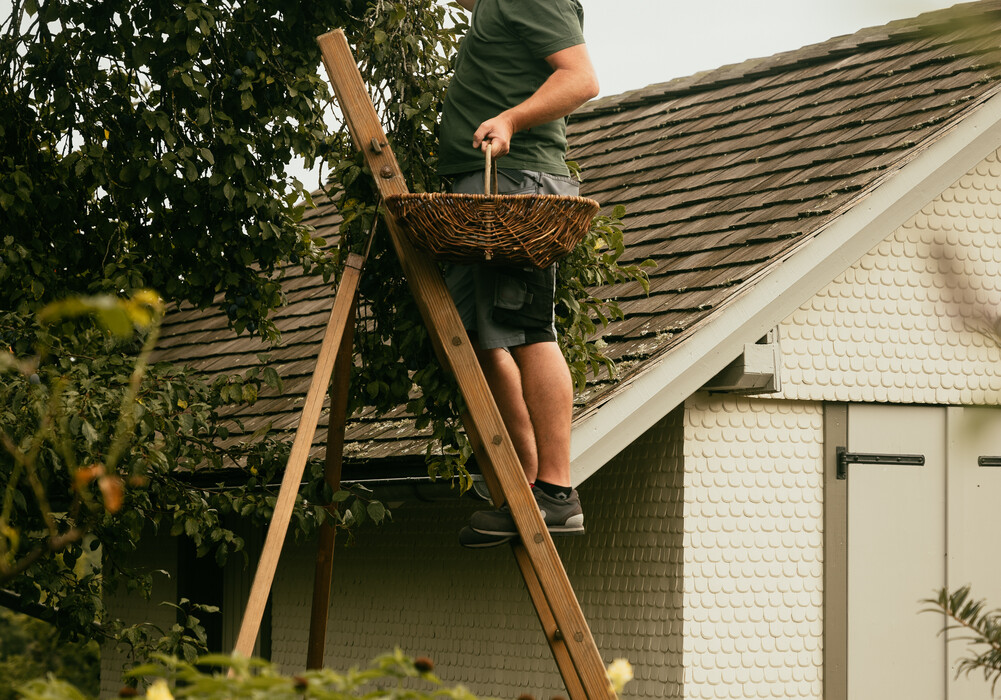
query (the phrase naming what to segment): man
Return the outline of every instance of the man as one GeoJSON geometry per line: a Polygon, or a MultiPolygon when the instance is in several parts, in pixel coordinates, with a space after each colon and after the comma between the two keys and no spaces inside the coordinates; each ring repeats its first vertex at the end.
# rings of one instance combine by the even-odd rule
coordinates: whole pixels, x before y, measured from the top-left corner
{"type": "MultiPolygon", "coordinates": [[[[566,166],[565,116],[598,94],[598,83],[582,35],[583,12],[579,0],[457,0],[472,13],[470,30],[460,46],[454,75],[443,106],[439,172],[453,177],[454,192],[483,193],[484,152],[489,146],[498,162],[498,189],[501,194],[523,193],[577,195],[578,185],[566,166]]],[[[555,534],[581,534],[584,530],[580,500],[570,484],[570,440],[573,394],[570,373],[555,338],[554,313],[555,266],[545,269],[455,265],[446,273],[446,281],[476,348],[477,355],[549,530],[555,534]]],[[[477,511],[460,534],[461,544],[475,547],[496,546],[518,535],[509,510],[477,511]]]]}

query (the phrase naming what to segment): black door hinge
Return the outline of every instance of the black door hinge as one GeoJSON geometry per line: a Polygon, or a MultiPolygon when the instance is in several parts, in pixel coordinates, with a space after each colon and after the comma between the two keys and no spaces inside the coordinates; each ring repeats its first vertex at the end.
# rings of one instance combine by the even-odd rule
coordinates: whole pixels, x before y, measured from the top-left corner
{"type": "Polygon", "coordinates": [[[849,464],[865,464],[911,466],[922,466],[926,463],[924,455],[912,454],[883,454],[861,453],[849,453],[845,447],[836,447],[837,463],[836,479],[847,480],[847,468],[849,464]]]}

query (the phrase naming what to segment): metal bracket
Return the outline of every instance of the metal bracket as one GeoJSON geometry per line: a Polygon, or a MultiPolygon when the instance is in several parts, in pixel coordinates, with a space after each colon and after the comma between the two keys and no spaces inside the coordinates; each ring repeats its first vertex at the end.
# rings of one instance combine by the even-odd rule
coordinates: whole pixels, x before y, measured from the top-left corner
{"type": "Polygon", "coordinates": [[[847,464],[865,464],[911,466],[925,466],[925,455],[917,455],[858,453],[849,453],[846,448],[840,446],[836,448],[837,464],[836,479],[841,480],[847,479],[847,464]]]}

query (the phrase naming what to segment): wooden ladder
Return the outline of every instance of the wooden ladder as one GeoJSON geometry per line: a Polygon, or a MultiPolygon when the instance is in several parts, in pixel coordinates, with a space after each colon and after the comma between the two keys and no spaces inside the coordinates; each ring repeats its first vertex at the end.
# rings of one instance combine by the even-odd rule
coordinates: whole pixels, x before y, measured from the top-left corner
{"type": "MultiPolygon", "coordinates": [[[[594,700],[615,698],[599,653],[552,540],[525,479],[521,465],[452,300],[436,265],[408,242],[391,215],[385,216],[391,239],[440,361],[454,373],[469,411],[462,418],[495,506],[508,503],[520,536],[511,547],[571,700],[594,700]]],[[[344,395],[343,373],[351,350],[342,345],[353,311],[362,258],[353,255],[340,282],[279,495],[234,651],[247,656],[253,651],[297,491],[336,356],[341,357],[335,383],[344,395]]],[[[354,143],[362,151],[382,197],[407,193],[408,189],[342,30],[318,36],[324,64],[354,143]]],[[[321,539],[316,578],[319,593],[315,592],[309,657],[311,668],[322,663],[333,541],[329,533],[321,539]]],[[[343,403],[345,396],[332,397],[330,435],[337,420],[343,435],[343,403]]],[[[339,478],[339,459],[328,454],[328,481],[339,478]]]]}

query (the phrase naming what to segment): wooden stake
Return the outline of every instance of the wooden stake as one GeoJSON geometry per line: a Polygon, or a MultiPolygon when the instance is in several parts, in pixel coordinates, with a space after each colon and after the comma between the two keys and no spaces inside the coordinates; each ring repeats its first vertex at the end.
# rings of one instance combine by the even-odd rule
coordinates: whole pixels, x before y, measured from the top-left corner
{"type": "MultiPolygon", "coordinates": [[[[340,490],[350,377],[353,355],[354,323],[348,322],[334,366],[330,393],[330,404],[326,444],[325,479],[333,494],[340,490]]],[[[307,651],[307,669],[320,669],[323,664],[331,585],[336,529],[332,524],[324,523],[319,529],[309,636],[307,651]]],[[[336,515],[338,508],[337,504],[331,504],[326,507],[331,516],[336,515]]],[[[356,315],[357,294],[356,288],[351,313],[352,321],[356,315]]]]}
{"type": "MultiPolygon", "coordinates": [[[[510,439],[454,305],[436,266],[426,256],[414,250],[391,216],[386,217],[392,242],[440,360],[455,374],[472,419],[464,425],[483,468],[494,473],[487,483],[497,485],[490,491],[497,505],[507,501],[519,532],[525,555],[524,577],[536,577],[542,592],[538,605],[544,600],[566,647],[569,661],[556,659],[573,700],[615,698],[602,661],[551,538],[543,522],[510,439]]],[[[338,31],[317,37],[323,60],[354,143],[362,150],[382,197],[408,190],[343,33],[338,31]]]]}
{"type": "Polygon", "coordinates": [[[234,652],[247,657],[252,655],[271,588],[304,470],[322,409],[323,399],[329,384],[334,363],[348,325],[353,323],[353,306],[363,258],[352,253],[348,258],[335,298],[295,436],[275,507],[240,628],[234,652]]]}

